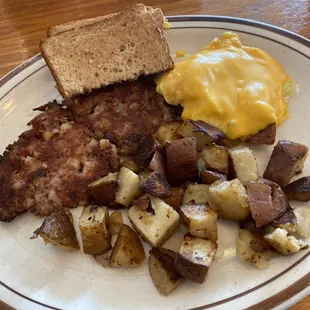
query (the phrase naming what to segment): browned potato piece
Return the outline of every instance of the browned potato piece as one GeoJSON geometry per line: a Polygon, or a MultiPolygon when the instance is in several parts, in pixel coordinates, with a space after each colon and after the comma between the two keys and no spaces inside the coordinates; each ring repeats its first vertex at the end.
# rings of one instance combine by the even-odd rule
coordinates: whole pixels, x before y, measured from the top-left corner
{"type": "Polygon", "coordinates": [[[225,181],[227,181],[227,176],[216,172],[205,169],[204,168],[201,172],[200,176],[202,181],[207,184],[211,184],[218,180],[225,181]]]}
{"type": "Polygon", "coordinates": [[[253,218],[249,219],[239,222],[239,225],[240,229],[246,230],[250,232],[254,235],[259,238],[263,238],[264,234],[265,236],[265,232],[266,232],[264,227],[257,228],[255,222],[253,218]]]}
{"type": "Polygon", "coordinates": [[[123,220],[122,213],[119,211],[115,211],[110,214],[110,230],[111,234],[118,234],[121,229],[124,223],[123,224],[123,220]]]}
{"type": "Polygon", "coordinates": [[[146,137],[146,138],[139,142],[139,145],[136,153],[133,158],[135,163],[144,168],[146,168],[149,164],[155,152],[161,147],[159,142],[153,137],[151,136],[146,137]]]}
{"type": "Polygon", "coordinates": [[[272,222],[271,226],[278,228],[282,228],[289,232],[290,233],[295,233],[297,229],[297,220],[293,209],[289,208],[288,208],[284,214],[279,217],[279,218],[272,222]]]}
{"type": "Polygon", "coordinates": [[[183,277],[175,270],[174,266],[174,262],[176,255],[176,253],[170,250],[162,248],[152,248],[148,261],[149,271],[152,279],[159,292],[163,295],[167,296],[180,284],[183,279],[183,277]]]}
{"type": "Polygon", "coordinates": [[[286,140],[280,140],[274,149],[266,169],[264,173],[264,178],[274,182],[281,186],[283,188],[288,184],[292,177],[301,172],[303,168],[304,162],[308,155],[308,147],[304,145],[290,141],[286,140]]]}
{"type": "Polygon", "coordinates": [[[147,194],[147,197],[150,199],[151,205],[147,210],[143,210],[135,205],[134,205],[129,209],[128,214],[129,220],[131,221],[132,225],[142,238],[146,241],[153,247],[159,247],[173,235],[177,231],[180,226],[180,217],[178,213],[172,207],[167,204],[162,200],[156,197],[147,194]]]}
{"type": "Polygon", "coordinates": [[[169,184],[165,178],[159,172],[155,171],[153,171],[150,175],[140,182],[140,188],[145,192],[157,197],[163,198],[171,195],[171,189],[169,184]]]}
{"type": "Polygon", "coordinates": [[[213,143],[213,144],[205,146],[202,151],[201,154],[204,160],[207,169],[210,170],[226,175],[228,174],[229,168],[229,154],[227,148],[223,146],[219,146],[213,143]]]}
{"type": "Polygon", "coordinates": [[[281,228],[277,228],[272,232],[264,236],[264,239],[271,245],[280,253],[283,255],[289,255],[297,252],[303,249],[308,247],[307,243],[300,239],[295,238],[294,236],[290,236],[286,230],[281,228]]]}
{"type": "Polygon", "coordinates": [[[281,216],[285,212],[289,205],[287,198],[282,190],[276,183],[266,180],[259,180],[257,181],[250,181],[247,186],[247,192],[250,205],[251,214],[255,221],[257,227],[261,227],[270,223],[281,216]]]}
{"type": "Polygon", "coordinates": [[[132,201],[140,196],[141,196],[140,181],[139,176],[129,169],[125,167],[122,167],[119,172],[118,175],[118,188],[115,195],[115,201],[120,204],[128,208],[130,207],[132,201]]]}
{"type": "Polygon", "coordinates": [[[181,244],[176,257],[174,265],[175,269],[185,278],[198,283],[202,283],[206,281],[208,271],[211,264],[214,258],[217,248],[217,244],[212,241],[199,238],[186,234],[181,244]]]}
{"type": "Polygon", "coordinates": [[[171,195],[163,199],[165,203],[169,205],[176,210],[178,210],[182,202],[183,197],[184,193],[184,188],[180,187],[175,187],[177,188],[171,188],[171,195]]]}
{"type": "Polygon", "coordinates": [[[265,128],[261,130],[256,134],[249,137],[246,141],[247,142],[253,144],[264,144],[271,145],[275,143],[276,133],[276,125],[275,123],[269,125],[265,128]]]}
{"type": "Polygon", "coordinates": [[[147,168],[148,170],[153,171],[157,171],[163,175],[165,178],[167,174],[166,171],[166,161],[162,151],[157,150],[154,154],[148,167],[147,168]]]}
{"type": "Polygon", "coordinates": [[[284,189],[284,191],[287,196],[289,200],[308,201],[310,200],[310,177],[303,177],[287,185],[284,189]]]}
{"type": "Polygon", "coordinates": [[[148,198],[144,198],[133,200],[132,202],[132,206],[136,206],[137,207],[141,210],[143,211],[147,211],[147,210],[151,213],[155,213],[152,211],[150,199],[147,197],[148,198]]]}
{"type": "Polygon", "coordinates": [[[189,204],[185,205],[181,205],[179,211],[183,225],[188,229],[189,233],[193,236],[214,241],[215,243],[217,240],[217,221],[219,216],[217,212],[205,204],[189,204]]]}
{"type": "Polygon", "coordinates": [[[155,135],[157,140],[159,141],[161,145],[165,145],[167,141],[173,141],[182,138],[179,134],[176,133],[177,128],[184,122],[180,121],[174,121],[172,122],[167,122],[160,126],[155,135]]]}
{"type": "Polygon", "coordinates": [[[208,144],[222,140],[227,136],[219,129],[203,122],[204,121],[195,121],[188,119],[184,121],[184,123],[177,129],[176,133],[180,135],[185,138],[190,137],[194,137],[196,140],[196,145],[198,149],[200,149],[204,146],[208,144]]]}
{"type": "Polygon", "coordinates": [[[73,220],[71,212],[67,209],[63,209],[56,212],[45,218],[42,224],[39,228],[35,230],[34,234],[31,239],[37,238],[38,235],[44,239],[45,243],[50,243],[59,247],[67,251],[73,251],[79,249],[79,243],[77,239],[75,230],[73,224],[73,220]]]}
{"type": "Polygon", "coordinates": [[[121,157],[121,166],[129,169],[135,173],[140,173],[142,170],[142,168],[134,162],[133,158],[131,157],[121,157]]]}
{"type": "Polygon", "coordinates": [[[80,228],[83,245],[83,252],[86,254],[92,254],[90,255],[100,254],[104,253],[111,249],[111,238],[108,209],[105,207],[92,206],[88,206],[83,209],[79,222],[79,228],[80,228]]]}
{"type": "Polygon", "coordinates": [[[249,204],[247,195],[246,190],[244,186],[238,179],[235,179],[231,181],[217,181],[210,186],[209,193],[209,205],[214,209],[219,212],[224,219],[229,220],[240,221],[244,220],[249,216],[250,212],[249,204]]]}
{"type": "Polygon", "coordinates": [[[262,269],[266,268],[269,264],[269,260],[272,254],[270,245],[263,239],[257,237],[253,234],[247,230],[241,229],[239,232],[239,238],[237,241],[236,252],[243,262],[250,262],[254,264],[257,268],[262,269]]]}
{"type": "Polygon", "coordinates": [[[209,190],[210,186],[206,184],[199,184],[195,183],[193,184],[189,184],[186,189],[183,196],[182,203],[182,204],[186,204],[192,201],[197,204],[207,204],[207,203],[209,199],[209,190]]]}
{"type": "Polygon", "coordinates": [[[110,173],[106,176],[98,180],[91,183],[88,187],[88,192],[90,196],[90,199],[94,204],[108,206],[106,207],[113,208],[122,208],[123,206],[115,202],[115,196],[118,186],[117,177],[118,179],[118,172],[114,173],[110,173]]]}
{"type": "Polygon", "coordinates": [[[167,171],[169,184],[172,186],[176,186],[180,185],[186,181],[193,181],[197,180],[199,176],[199,172],[197,162],[197,157],[196,142],[195,138],[184,138],[179,140],[167,142],[166,145],[167,171]]]}
{"type": "Polygon", "coordinates": [[[239,139],[232,140],[226,137],[226,138],[222,140],[217,142],[217,144],[225,147],[228,149],[234,148],[235,147],[242,143],[243,142],[239,139]]]}
{"type": "Polygon", "coordinates": [[[139,265],[143,262],[145,258],[145,254],[144,249],[140,240],[137,234],[127,225],[123,225],[121,230],[117,238],[115,246],[113,249],[110,259],[110,267],[135,267],[139,265]]]}
{"type": "Polygon", "coordinates": [[[102,254],[98,254],[93,256],[96,262],[103,266],[104,267],[109,267],[110,265],[109,260],[110,262],[110,257],[112,253],[112,249],[107,252],[102,254]]]}

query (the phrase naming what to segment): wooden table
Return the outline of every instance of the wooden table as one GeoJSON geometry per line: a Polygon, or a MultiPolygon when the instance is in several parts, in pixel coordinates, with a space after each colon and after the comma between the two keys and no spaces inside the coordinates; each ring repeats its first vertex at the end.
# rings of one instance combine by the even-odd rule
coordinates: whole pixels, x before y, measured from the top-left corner
{"type": "MultiPolygon", "coordinates": [[[[103,15],[118,11],[128,6],[143,1],[101,0],[67,0],[63,1],[57,0],[0,0],[0,77],[39,52],[38,46],[41,39],[45,37],[47,28],[52,25],[74,20],[88,18],[99,15],[103,15]]],[[[310,1],[306,0],[203,0],[183,0],[171,1],[163,0],[153,1],[145,0],[144,4],[162,8],[165,15],[189,14],[205,14],[235,16],[266,22],[288,29],[304,36],[310,39],[310,1]]],[[[310,310],[310,296],[292,308],[292,310],[310,310]]],[[[13,309],[5,307],[0,301],[0,309],[13,309]]]]}

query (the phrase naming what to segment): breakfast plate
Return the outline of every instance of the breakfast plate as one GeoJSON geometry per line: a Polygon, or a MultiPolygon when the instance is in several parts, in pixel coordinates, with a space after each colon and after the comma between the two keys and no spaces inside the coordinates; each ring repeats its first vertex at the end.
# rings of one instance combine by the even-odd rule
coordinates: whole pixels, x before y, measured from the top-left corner
{"type": "MultiPolygon", "coordinates": [[[[279,257],[272,259],[268,268],[262,271],[241,262],[237,256],[235,246],[238,233],[237,224],[223,221],[219,221],[219,248],[206,282],[202,285],[187,282],[182,283],[179,288],[168,297],[161,296],[154,287],[148,273],[147,262],[135,269],[112,269],[100,267],[92,258],[77,252],[68,253],[48,245],[44,246],[41,240],[30,240],[33,231],[40,226],[42,220],[29,213],[16,218],[12,223],[0,223],[0,272],[1,276],[0,299],[15,309],[207,309],[268,309],[280,305],[279,309],[285,309],[309,294],[310,272],[310,250],[306,249],[288,257],[279,257]],[[291,302],[282,303],[296,295],[291,302]]],[[[277,139],[287,139],[309,145],[308,123],[310,118],[309,100],[310,96],[310,41],[302,37],[285,30],[258,22],[227,17],[205,16],[173,16],[168,18],[171,26],[166,36],[173,56],[180,50],[186,50],[186,54],[192,54],[226,31],[232,31],[238,34],[245,45],[255,46],[264,50],[280,62],[290,76],[297,82],[299,90],[289,101],[290,118],[277,130],[277,139]]],[[[7,145],[16,140],[19,134],[26,130],[26,124],[35,114],[32,109],[54,99],[61,98],[55,86],[55,82],[41,55],[37,55],[5,76],[0,82],[0,152],[2,153],[7,145]]],[[[251,147],[258,161],[260,173],[263,172],[273,147],[251,147]]],[[[305,163],[303,174],[310,175],[310,160],[305,163]]],[[[72,210],[76,225],[81,208],[72,210]]],[[[169,246],[175,248],[174,240],[168,240],[169,246]]],[[[300,205],[292,202],[293,207],[300,205]]]]}

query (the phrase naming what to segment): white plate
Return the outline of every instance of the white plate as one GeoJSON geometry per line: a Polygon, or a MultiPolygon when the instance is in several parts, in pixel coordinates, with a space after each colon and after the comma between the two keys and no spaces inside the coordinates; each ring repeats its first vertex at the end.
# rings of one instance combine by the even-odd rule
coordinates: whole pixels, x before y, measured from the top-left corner
{"type": "MultiPolygon", "coordinates": [[[[50,245],[44,245],[42,239],[29,240],[29,238],[42,221],[31,214],[23,214],[10,223],[0,223],[0,273],[3,286],[0,286],[0,298],[8,304],[18,309],[95,309],[205,309],[213,307],[217,309],[242,309],[258,304],[254,309],[266,309],[277,305],[303,290],[292,302],[295,302],[309,294],[309,288],[305,290],[310,280],[310,253],[308,249],[288,257],[279,257],[272,260],[268,269],[264,271],[260,271],[249,265],[242,264],[234,252],[238,230],[235,223],[221,221],[219,229],[219,248],[216,259],[211,268],[207,282],[201,285],[184,281],[177,290],[168,297],[161,296],[153,286],[146,264],[134,270],[105,269],[95,263],[91,257],[77,253],[67,253],[50,245]]],[[[279,128],[277,139],[290,139],[310,146],[309,126],[310,112],[309,100],[310,96],[310,41],[284,30],[260,23],[232,18],[200,16],[170,17],[172,27],[167,36],[172,52],[184,49],[189,53],[196,52],[216,36],[221,36],[223,31],[232,30],[239,34],[244,44],[264,49],[278,60],[289,74],[298,82],[301,91],[290,100],[289,107],[291,117],[279,128]]],[[[32,109],[53,99],[60,99],[53,79],[43,59],[38,55],[2,79],[0,93],[0,152],[2,153],[6,146],[17,138],[33,115],[32,109]]],[[[273,147],[258,147],[254,149],[262,172],[273,147]]],[[[310,160],[307,160],[304,170],[305,175],[310,175],[310,160]]],[[[80,209],[74,209],[75,218],[79,215],[80,209]]]]}

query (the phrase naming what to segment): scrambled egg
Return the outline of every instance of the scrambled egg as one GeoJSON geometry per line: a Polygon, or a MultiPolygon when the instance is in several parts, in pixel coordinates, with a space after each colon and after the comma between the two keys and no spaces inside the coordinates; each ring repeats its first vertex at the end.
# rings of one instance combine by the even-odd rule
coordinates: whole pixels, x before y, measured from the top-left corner
{"type": "Polygon", "coordinates": [[[294,93],[295,89],[293,81],[284,71],[280,64],[266,52],[254,47],[243,46],[238,36],[232,32],[227,32],[222,35],[222,39],[215,38],[207,46],[197,53],[176,64],[173,70],[163,75],[157,79],[157,91],[164,96],[165,100],[170,104],[175,105],[181,104],[183,109],[182,119],[201,120],[222,130],[231,139],[246,137],[263,129],[268,125],[274,123],[280,125],[288,116],[288,110],[286,98],[294,93]]]}

